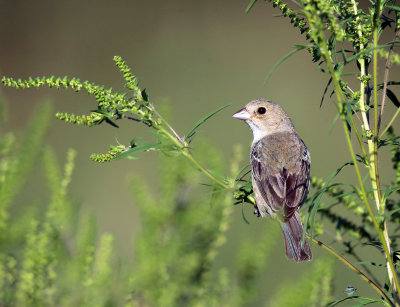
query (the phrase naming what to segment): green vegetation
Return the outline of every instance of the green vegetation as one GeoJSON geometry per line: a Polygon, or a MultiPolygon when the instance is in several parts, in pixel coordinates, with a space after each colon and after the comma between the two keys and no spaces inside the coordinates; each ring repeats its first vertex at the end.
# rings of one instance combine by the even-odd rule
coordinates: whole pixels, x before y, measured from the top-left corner
{"type": "MultiPolygon", "coordinates": [[[[160,159],[160,187],[156,192],[138,177],[132,179],[132,191],[139,209],[142,228],[135,241],[134,265],[113,251],[114,237],[109,233],[99,234],[94,216],[80,209],[79,205],[70,198],[68,188],[73,172],[76,152],[69,149],[63,170],[59,166],[53,150],[43,144],[43,138],[47,130],[51,111],[50,104],[39,105],[20,144],[13,133],[2,135],[1,152],[1,169],[2,229],[0,241],[0,306],[181,306],[193,305],[198,306],[242,306],[258,300],[258,289],[254,286],[268,263],[268,258],[280,234],[276,224],[265,224],[265,234],[259,239],[245,239],[234,253],[235,262],[230,272],[227,267],[215,268],[214,262],[226,237],[226,231],[231,223],[232,202],[231,195],[222,190],[197,185],[202,175],[193,168],[187,159],[165,156],[160,159]],[[22,203],[15,200],[16,195],[23,192],[24,184],[33,176],[42,176],[46,179],[47,197],[32,195],[29,201],[22,203]],[[39,162],[41,174],[33,173],[33,165],[39,162]],[[179,163],[170,163],[177,158],[179,163]],[[253,245],[260,246],[254,251],[253,245]]],[[[196,151],[200,158],[206,156],[213,170],[219,170],[223,164],[219,155],[210,149],[210,144],[200,144],[196,151]]],[[[304,290],[303,297],[305,301],[315,285],[311,285],[304,290]]],[[[237,155],[231,171],[236,172],[241,155],[237,155]]],[[[332,274],[331,266],[324,268],[332,274]]],[[[323,277],[315,275],[313,281],[323,277]]]]}
{"type": "MultiPolygon", "coordinates": [[[[102,162],[131,157],[140,152],[160,151],[171,157],[161,159],[160,192],[155,194],[138,178],[131,183],[138,202],[143,229],[136,241],[137,253],[134,266],[128,269],[123,261],[112,257],[112,237],[107,234],[97,238],[93,220],[80,222],[77,216],[78,208],[68,200],[67,187],[71,177],[74,152],[69,152],[63,176],[49,148],[42,155],[50,196],[45,215],[16,206],[16,210],[9,209],[43,148],[41,141],[47,125],[49,109],[43,106],[27,131],[25,143],[17,143],[13,134],[4,135],[1,140],[0,196],[1,262],[1,305],[99,305],[176,306],[245,305],[257,300],[257,290],[253,286],[264,265],[273,242],[274,231],[256,252],[247,241],[235,253],[237,261],[230,272],[225,267],[212,271],[212,264],[225,238],[233,203],[255,205],[246,165],[242,168],[240,155],[227,163],[231,167],[228,175],[218,175],[225,172],[208,145],[195,151],[189,146],[198,128],[224,107],[202,117],[186,135],[180,136],[157,110],[157,104],[150,101],[146,92],[140,89],[136,78],[120,56],[115,56],[114,61],[124,77],[127,93],[122,93],[76,78],[45,77],[23,80],[2,77],[4,86],[18,88],[45,87],[85,91],[97,101],[98,109],[86,115],[57,113],[57,118],[77,125],[93,126],[105,123],[115,126],[118,120],[127,119],[147,126],[153,133],[154,141],[145,143],[136,135],[128,145],[117,144],[104,154],[92,154],[92,160],[102,162]],[[201,174],[207,176],[209,186],[199,194],[195,178],[201,174]],[[207,167],[200,163],[203,154],[210,158],[207,167]],[[174,159],[177,163],[168,163],[167,159],[174,159]],[[191,191],[187,196],[182,190],[191,191]]],[[[391,63],[399,63],[394,47],[398,45],[400,7],[393,1],[371,1],[367,10],[362,10],[354,0],[304,0],[287,4],[280,0],[268,1],[304,35],[308,45],[298,45],[273,68],[272,73],[289,57],[302,50],[310,52],[310,59],[328,79],[320,104],[322,108],[330,99],[336,108],[332,124],[339,122],[343,126],[344,140],[349,150],[349,161],[343,165],[339,160],[337,170],[326,170],[326,179],[312,177],[313,190],[305,207],[305,238],[322,247],[369,283],[376,294],[369,298],[359,297],[349,290],[349,296],[330,302],[331,306],[352,300],[360,306],[377,302],[389,306],[400,306],[398,267],[398,244],[400,156],[399,138],[394,132],[392,125],[400,112],[384,116],[385,105],[391,102],[400,110],[400,103],[391,88],[400,82],[389,79],[391,63]],[[386,147],[390,149],[395,170],[393,178],[382,178],[379,166],[379,155],[386,147]],[[374,245],[382,255],[371,263],[360,258],[357,253],[365,245],[374,245]],[[337,228],[331,236],[335,243],[334,249],[317,239],[332,222],[337,228]],[[356,182],[339,183],[335,179],[344,167],[354,170],[356,182]],[[382,43],[384,32],[392,38],[382,43]],[[375,278],[375,270],[385,278],[375,278]],[[383,74],[378,76],[378,65],[383,74]],[[382,122],[388,123],[381,131],[382,122]],[[383,98],[378,101],[378,91],[383,98]]],[[[298,283],[285,284],[270,304],[280,306],[295,301],[299,306],[326,305],[331,299],[332,261],[316,259],[314,266],[298,283]]],[[[257,0],[252,0],[247,9],[251,10],[257,0]]]]}

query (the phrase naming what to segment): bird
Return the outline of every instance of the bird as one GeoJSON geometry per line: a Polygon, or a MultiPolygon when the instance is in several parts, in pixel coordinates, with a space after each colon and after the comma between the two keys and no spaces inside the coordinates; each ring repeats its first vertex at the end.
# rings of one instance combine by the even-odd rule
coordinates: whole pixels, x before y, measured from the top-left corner
{"type": "Polygon", "coordinates": [[[312,253],[307,240],[302,241],[303,225],[299,215],[299,209],[307,199],[310,183],[310,167],[311,161],[310,154],[306,146],[297,133],[291,119],[281,106],[271,101],[263,99],[257,99],[249,102],[246,106],[235,113],[232,117],[245,121],[250,127],[253,133],[253,140],[250,152],[250,162],[253,191],[256,202],[256,215],[264,217],[268,215],[279,220],[285,241],[286,257],[297,262],[308,261],[312,260],[312,253]]]}

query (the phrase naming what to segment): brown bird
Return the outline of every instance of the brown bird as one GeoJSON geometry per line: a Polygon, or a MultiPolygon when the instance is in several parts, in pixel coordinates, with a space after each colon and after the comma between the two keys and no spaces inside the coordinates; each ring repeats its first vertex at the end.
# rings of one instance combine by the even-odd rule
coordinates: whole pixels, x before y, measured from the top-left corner
{"type": "Polygon", "coordinates": [[[238,119],[245,120],[252,130],[254,137],[250,154],[250,159],[253,189],[257,207],[256,214],[263,217],[267,214],[279,219],[284,237],[287,258],[298,262],[312,260],[312,255],[307,239],[302,246],[302,238],[303,226],[298,212],[301,206],[305,202],[309,190],[310,156],[309,152],[303,141],[298,135],[290,118],[280,106],[270,101],[259,99],[250,102],[242,109],[235,113],[233,117],[238,119]]]}

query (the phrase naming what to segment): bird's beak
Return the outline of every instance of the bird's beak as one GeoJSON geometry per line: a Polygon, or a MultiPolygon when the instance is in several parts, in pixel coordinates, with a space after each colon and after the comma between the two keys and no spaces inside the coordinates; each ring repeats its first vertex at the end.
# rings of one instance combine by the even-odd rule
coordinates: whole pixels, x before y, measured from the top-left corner
{"type": "Polygon", "coordinates": [[[244,120],[248,120],[250,117],[250,115],[248,111],[244,108],[242,108],[242,109],[238,111],[234,114],[233,114],[232,118],[233,117],[237,119],[244,120]]]}

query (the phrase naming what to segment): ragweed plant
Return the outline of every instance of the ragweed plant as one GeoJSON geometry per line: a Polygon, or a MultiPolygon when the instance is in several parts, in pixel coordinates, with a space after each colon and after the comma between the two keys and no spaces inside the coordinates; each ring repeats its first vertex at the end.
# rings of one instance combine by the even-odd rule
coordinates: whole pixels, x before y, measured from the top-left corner
{"type": "MultiPolygon", "coordinates": [[[[393,49],[399,44],[398,37],[400,8],[394,0],[382,1],[371,1],[368,10],[363,9],[353,0],[305,0],[295,1],[290,5],[281,0],[267,0],[305,36],[308,45],[299,45],[272,68],[271,74],[289,57],[301,50],[307,50],[311,56],[311,60],[328,79],[320,104],[327,100],[326,94],[331,90],[337,111],[333,122],[341,122],[350,156],[350,160],[325,179],[312,178],[312,185],[317,191],[308,198],[306,221],[309,231],[304,233],[304,237],[321,246],[356,272],[378,292],[378,301],[390,306],[400,305],[399,291],[400,287],[397,271],[398,251],[394,226],[398,221],[399,202],[395,196],[399,188],[399,169],[398,138],[391,128],[400,111],[400,104],[395,94],[390,88],[400,83],[389,79],[391,63],[398,64],[400,58],[393,49]],[[345,252],[357,258],[355,249],[360,243],[373,244],[382,252],[386,276],[386,280],[377,280],[367,267],[368,263],[360,259],[359,264],[364,267],[364,273],[340,253],[318,240],[316,236],[324,231],[323,222],[324,217],[337,224],[337,230],[333,238],[346,248],[345,252]],[[395,183],[381,178],[379,170],[379,155],[384,146],[390,146],[396,171],[395,183]],[[353,167],[358,184],[342,184],[334,182],[336,175],[345,167],[353,167]],[[384,110],[388,99],[399,109],[394,115],[384,118],[384,110]],[[340,206],[358,218],[351,221],[333,207],[340,206]],[[378,75],[379,56],[386,60],[383,77],[378,75]],[[382,34],[388,32],[393,38],[388,40],[382,34]],[[368,180],[363,179],[363,168],[368,174],[368,180]],[[382,122],[388,123],[381,131],[382,122]],[[378,90],[382,98],[378,101],[378,90]]],[[[33,87],[48,87],[60,89],[71,89],[77,92],[85,91],[97,100],[97,109],[83,116],[67,113],[57,113],[57,118],[78,125],[93,126],[106,123],[116,127],[119,120],[126,119],[146,125],[152,130],[156,141],[148,143],[141,142],[136,135],[129,144],[112,146],[106,154],[92,154],[91,159],[97,162],[105,162],[117,159],[132,157],[139,152],[148,151],[174,152],[185,158],[209,178],[215,190],[226,189],[232,192],[236,203],[255,204],[246,168],[236,170],[226,177],[221,176],[201,165],[191,152],[190,143],[198,127],[224,107],[220,108],[200,119],[186,135],[180,136],[159,113],[145,91],[140,89],[136,78],[121,57],[116,56],[113,60],[123,75],[127,92],[122,93],[85,81],[74,78],[43,77],[24,80],[2,77],[2,83],[6,86],[21,89],[33,87]]],[[[162,296],[162,292],[155,301],[147,295],[144,286],[141,291],[132,294],[130,301],[139,303],[146,297],[146,302],[154,302],[162,296]]],[[[247,9],[248,12],[257,0],[252,0],[247,9]]],[[[364,299],[363,303],[371,303],[371,299],[364,299]]],[[[167,297],[173,302],[177,297],[167,297]]],[[[356,296],[347,299],[361,299],[356,296]]],[[[221,276],[221,285],[225,282],[221,276]]]]}
{"type": "Polygon", "coordinates": [[[51,110],[49,103],[40,105],[29,125],[24,137],[20,139],[12,132],[2,135],[0,145],[0,191],[1,207],[0,268],[0,306],[67,306],[83,304],[87,306],[103,305],[107,302],[118,302],[118,297],[114,295],[116,286],[108,283],[111,276],[120,276],[122,282],[124,277],[116,267],[111,271],[112,238],[110,234],[103,234],[100,239],[100,243],[96,243],[95,225],[92,218],[85,214],[78,218],[79,207],[70,199],[68,189],[72,177],[76,153],[73,149],[68,151],[64,169],[60,168],[52,149],[44,145],[44,137],[49,126],[51,110]],[[34,164],[42,170],[49,192],[30,196],[23,201],[15,201],[16,196],[25,194],[25,185],[32,175],[34,164]],[[47,201],[42,195],[48,194],[47,201]]]}
{"type": "Polygon", "coordinates": [[[229,188],[226,182],[212,174],[198,163],[191,153],[189,145],[198,127],[217,112],[224,108],[223,107],[211,113],[199,120],[191,130],[184,136],[179,136],[163,117],[159,114],[154,106],[149,100],[148,96],[145,90],[140,89],[136,77],[132,74],[130,69],[119,56],[114,56],[114,62],[123,75],[127,92],[121,93],[87,81],[81,82],[78,78],[58,77],[41,77],[25,80],[20,79],[16,80],[6,77],[1,78],[4,86],[20,89],[46,87],[60,89],[70,89],[76,92],[85,91],[90,95],[94,97],[98,104],[97,109],[86,115],[76,115],[72,113],[57,113],[55,117],[66,122],[89,127],[105,123],[118,127],[115,122],[121,119],[126,119],[135,121],[143,124],[149,127],[153,130],[156,141],[151,143],[139,142],[137,137],[132,139],[129,145],[111,145],[109,152],[102,154],[91,154],[91,160],[98,162],[107,162],[116,159],[127,158],[131,157],[140,152],[149,151],[179,152],[194,163],[194,164],[220,187],[229,188]]]}

